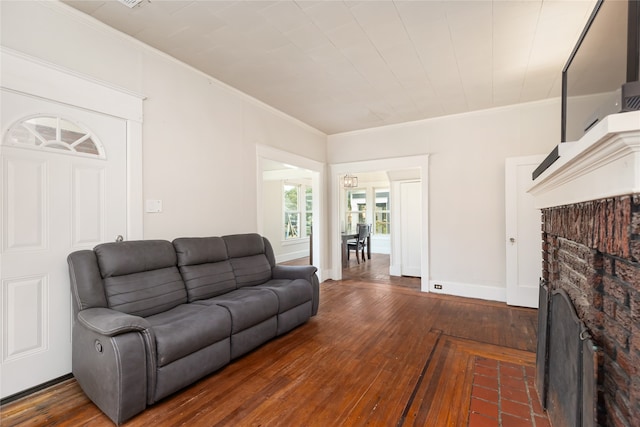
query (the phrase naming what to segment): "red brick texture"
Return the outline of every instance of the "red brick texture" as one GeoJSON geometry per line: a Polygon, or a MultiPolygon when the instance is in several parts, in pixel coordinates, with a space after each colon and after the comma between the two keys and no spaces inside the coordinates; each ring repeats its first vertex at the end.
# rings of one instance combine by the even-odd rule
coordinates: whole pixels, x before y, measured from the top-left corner
{"type": "Polygon", "coordinates": [[[469,421],[467,427],[550,427],[548,417],[540,405],[534,383],[535,371],[533,367],[520,365],[477,356],[475,360],[473,383],[469,413],[469,421]]]}
{"type": "Polygon", "coordinates": [[[544,209],[542,214],[543,228],[543,276],[552,289],[564,289],[572,300],[578,315],[586,324],[596,344],[603,350],[598,383],[598,420],[600,425],[623,426],[638,426],[640,418],[640,194],[544,209]]]}

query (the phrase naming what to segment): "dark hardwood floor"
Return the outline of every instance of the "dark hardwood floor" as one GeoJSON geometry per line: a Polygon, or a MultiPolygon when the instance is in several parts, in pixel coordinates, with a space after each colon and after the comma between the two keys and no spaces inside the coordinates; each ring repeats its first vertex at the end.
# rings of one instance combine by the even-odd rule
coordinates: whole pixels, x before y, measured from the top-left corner
{"type": "Polygon", "coordinates": [[[394,276],[389,276],[389,255],[372,253],[371,259],[364,262],[357,263],[355,257],[351,257],[349,261],[348,267],[342,270],[343,274],[342,280],[349,280],[364,281],[394,286],[402,287],[420,291],[420,277],[394,276]]]}
{"type": "MultiPolygon", "coordinates": [[[[370,260],[358,263],[354,255],[349,261],[348,267],[342,269],[342,281],[353,280],[371,282],[417,290],[420,290],[420,277],[394,276],[389,276],[389,268],[390,258],[388,254],[380,254],[372,253],[370,260]]],[[[309,265],[309,258],[305,257],[281,263],[285,265],[309,265]]]]}
{"type": "MultiPolygon", "coordinates": [[[[509,307],[500,303],[421,293],[408,284],[420,279],[383,280],[375,272],[375,263],[368,261],[347,274],[344,281],[328,281],[321,284],[319,313],[305,324],[234,361],[228,366],[154,405],[125,424],[129,426],[327,426],[350,425],[395,426],[409,425],[432,426],[468,426],[474,362],[478,357],[530,366],[535,363],[536,310],[509,307]],[[368,268],[373,273],[369,279],[362,280],[368,268]]],[[[102,426],[111,423],[85,396],[73,379],[4,406],[0,410],[1,426],[79,425],[102,426]]]]}

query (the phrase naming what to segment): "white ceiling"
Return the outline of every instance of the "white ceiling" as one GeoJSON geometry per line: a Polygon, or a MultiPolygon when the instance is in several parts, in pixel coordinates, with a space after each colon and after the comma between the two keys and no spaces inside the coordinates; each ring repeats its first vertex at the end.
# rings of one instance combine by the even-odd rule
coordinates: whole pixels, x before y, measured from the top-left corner
{"type": "Polygon", "coordinates": [[[561,71],[595,4],[595,0],[352,1],[185,1],[145,0],[133,10],[114,0],[100,1],[64,1],[64,2],[326,133],[331,134],[561,96],[561,71]]]}

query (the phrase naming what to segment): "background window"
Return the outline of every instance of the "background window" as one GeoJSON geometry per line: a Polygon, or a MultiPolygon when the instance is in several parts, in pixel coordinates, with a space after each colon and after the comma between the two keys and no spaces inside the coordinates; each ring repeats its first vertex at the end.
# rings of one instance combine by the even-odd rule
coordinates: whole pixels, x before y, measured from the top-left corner
{"type": "Polygon", "coordinates": [[[390,217],[389,194],[389,189],[375,189],[375,217],[374,234],[390,234],[390,217]]]}
{"type": "Polygon", "coordinates": [[[366,209],[367,207],[366,190],[362,189],[353,189],[345,191],[347,200],[346,205],[346,233],[356,233],[358,223],[366,223],[366,209]]]}
{"type": "Polygon", "coordinates": [[[312,188],[308,186],[305,186],[305,224],[306,236],[310,236],[312,233],[312,211],[313,205],[312,188]]]}
{"type": "Polygon", "coordinates": [[[312,190],[310,186],[299,184],[287,184],[283,184],[284,214],[284,239],[287,240],[304,238],[311,235],[312,217],[312,207],[313,203],[312,190]]]}

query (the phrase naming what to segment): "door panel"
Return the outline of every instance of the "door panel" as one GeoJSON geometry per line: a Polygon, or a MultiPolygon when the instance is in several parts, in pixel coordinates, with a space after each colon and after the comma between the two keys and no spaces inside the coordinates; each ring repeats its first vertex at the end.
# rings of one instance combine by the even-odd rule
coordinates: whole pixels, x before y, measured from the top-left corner
{"type": "Polygon", "coordinates": [[[5,161],[6,178],[4,190],[4,200],[6,208],[5,225],[3,230],[5,237],[5,251],[36,250],[46,248],[45,238],[47,234],[45,216],[46,185],[45,178],[47,173],[45,160],[12,158],[5,161]]]}
{"type": "Polygon", "coordinates": [[[2,90],[1,108],[2,144],[0,151],[2,202],[1,217],[3,233],[0,257],[0,305],[3,314],[0,319],[1,345],[1,394],[6,397],[71,372],[71,336],[72,314],[70,288],[66,258],[71,251],[87,249],[126,233],[126,121],[116,118],[10,91],[2,90]],[[5,136],[14,123],[26,118],[40,115],[62,118],[92,132],[92,138],[104,155],[98,156],[85,146],[78,153],[62,149],[51,141],[75,138],[74,130],[58,130],[46,120],[31,127],[37,131],[30,133],[28,125],[11,134],[33,139],[34,143],[21,145],[5,136]],[[41,148],[49,143],[50,148],[41,148]]]}
{"type": "Polygon", "coordinates": [[[72,176],[72,186],[73,190],[72,199],[73,245],[78,246],[96,243],[106,239],[104,232],[105,213],[104,202],[104,188],[105,184],[104,175],[104,169],[100,167],[90,167],[90,165],[74,165],[72,176]]]}
{"type": "Polygon", "coordinates": [[[421,277],[421,238],[422,234],[421,213],[421,182],[404,182],[400,184],[401,216],[401,274],[406,276],[421,277]]]}
{"type": "Polygon", "coordinates": [[[538,308],[539,279],[542,273],[542,259],[541,214],[540,210],[535,208],[533,196],[526,192],[532,185],[532,172],[543,160],[545,156],[529,156],[507,159],[505,165],[505,197],[506,219],[506,278],[507,304],[511,305],[538,308]]]}

